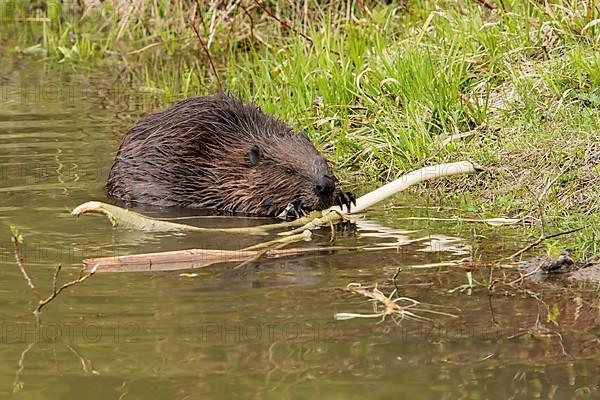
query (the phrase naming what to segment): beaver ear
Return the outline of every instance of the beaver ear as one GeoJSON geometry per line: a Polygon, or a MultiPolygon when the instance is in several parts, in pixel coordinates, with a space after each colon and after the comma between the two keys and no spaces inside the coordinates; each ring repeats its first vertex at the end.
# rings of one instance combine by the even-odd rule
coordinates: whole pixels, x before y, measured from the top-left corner
{"type": "Polygon", "coordinates": [[[254,144],[250,150],[247,155],[247,166],[251,167],[252,166],[256,165],[262,156],[262,151],[261,149],[258,145],[254,144]]]}
{"type": "Polygon", "coordinates": [[[301,131],[299,135],[301,137],[305,139],[310,142],[310,139],[307,134],[303,131],[301,131]]]}

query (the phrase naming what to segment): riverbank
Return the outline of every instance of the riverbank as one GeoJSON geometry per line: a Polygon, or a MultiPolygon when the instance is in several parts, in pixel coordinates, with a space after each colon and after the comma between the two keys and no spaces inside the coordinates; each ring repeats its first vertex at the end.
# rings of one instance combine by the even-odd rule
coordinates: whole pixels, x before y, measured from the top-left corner
{"type": "Polygon", "coordinates": [[[45,8],[24,5],[20,10],[4,10],[2,57],[27,57],[50,63],[61,63],[70,68],[114,68],[116,80],[108,85],[122,85],[132,92],[149,93],[154,97],[139,114],[189,96],[207,94],[223,90],[256,102],[260,107],[305,131],[336,164],[340,175],[348,184],[385,182],[424,165],[467,159],[481,164],[486,171],[476,176],[457,177],[417,187],[415,192],[431,204],[461,202],[463,211],[484,217],[508,216],[530,221],[532,239],[582,227],[580,231],[551,239],[531,253],[565,249],[585,260],[598,256],[600,229],[600,29],[598,8],[593,1],[545,4],[492,2],[416,1],[386,5],[382,2],[331,3],[323,7],[306,1],[293,5],[279,1],[265,2],[251,0],[236,2],[105,2],[103,8],[86,8],[75,3],[51,3],[45,8]]]}

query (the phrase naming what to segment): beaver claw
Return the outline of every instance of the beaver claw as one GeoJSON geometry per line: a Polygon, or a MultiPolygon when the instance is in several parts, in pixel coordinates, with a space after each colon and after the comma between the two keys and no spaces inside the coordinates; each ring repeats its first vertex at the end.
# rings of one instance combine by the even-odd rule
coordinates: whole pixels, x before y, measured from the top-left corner
{"type": "MultiPolygon", "coordinates": [[[[304,217],[310,213],[311,209],[298,204],[290,203],[286,208],[280,215],[280,216],[288,221],[292,221],[301,217],[304,217]]],[[[337,205],[343,210],[345,205],[349,213],[352,205],[356,206],[356,197],[354,193],[350,192],[341,192],[335,196],[334,200],[337,205]]]]}
{"type": "Polygon", "coordinates": [[[343,210],[343,208],[344,204],[347,208],[348,213],[349,212],[351,211],[351,207],[352,203],[355,207],[356,205],[356,197],[354,193],[352,192],[342,192],[336,196],[335,201],[338,206],[343,210]]]}
{"type": "Polygon", "coordinates": [[[304,208],[300,206],[296,206],[292,204],[290,204],[285,211],[285,219],[288,221],[292,221],[301,217],[308,215],[308,211],[304,208]]]}

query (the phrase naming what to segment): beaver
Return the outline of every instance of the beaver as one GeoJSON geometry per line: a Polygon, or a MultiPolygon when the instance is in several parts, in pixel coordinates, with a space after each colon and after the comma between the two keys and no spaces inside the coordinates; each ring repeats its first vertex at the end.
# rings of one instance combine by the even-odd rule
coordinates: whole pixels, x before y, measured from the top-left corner
{"type": "Polygon", "coordinates": [[[118,151],[106,185],[108,195],[128,203],[141,203],[164,207],[180,207],[206,209],[222,214],[240,214],[276,217],[286,210],[288,218],[292,219],[314,210],[321,210],[336,204],[350,209],[351,204],[356,204],[354,193],[339,190],[337,180],[328,162],[317,150],[306,134],[296,132],[283,122],[265,114],[252,104],[247,104],[236,98],[221,94],[216,96],[196,97],[179,102],[169,109],[150,114],[136,123],[128,130],[118,151]]]}

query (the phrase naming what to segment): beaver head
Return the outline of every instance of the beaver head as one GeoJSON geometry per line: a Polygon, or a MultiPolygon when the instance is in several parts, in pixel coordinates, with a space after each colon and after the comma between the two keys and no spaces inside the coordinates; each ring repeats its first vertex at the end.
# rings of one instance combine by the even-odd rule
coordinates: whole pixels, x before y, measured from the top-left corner
{"type": "Polygon", "coordinates": [[[319,154],[306,134],[289,132],[283,135],[271,135],[262,137],[254,143],[246,153],[244,162],[247,169],[247,178],[248,189],[257,203],[256,205],[269,215],[280,214],[290,203],[299,213],[305,213],[312,210],[319,210],[332,206],[335,201],[337,181],[325,158],[319,154]]]}

